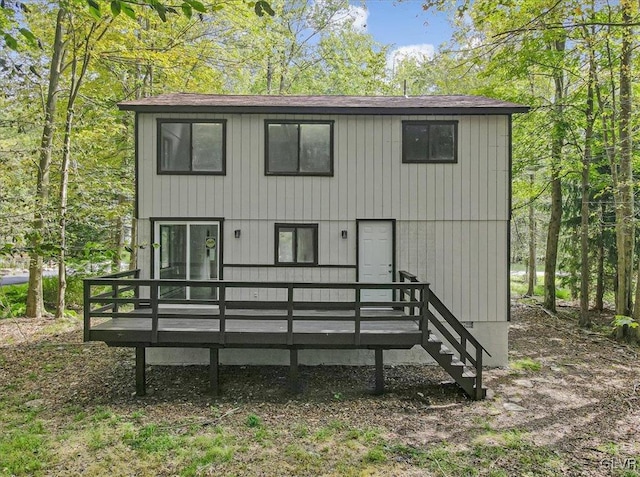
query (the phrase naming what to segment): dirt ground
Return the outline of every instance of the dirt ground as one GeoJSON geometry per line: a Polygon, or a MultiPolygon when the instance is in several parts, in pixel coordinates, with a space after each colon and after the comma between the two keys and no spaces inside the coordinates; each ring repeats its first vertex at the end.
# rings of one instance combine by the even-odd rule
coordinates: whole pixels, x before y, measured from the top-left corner
{"type": "MultiPolygon", "coordinates": [[[[564,307],[556,318],[548,315],[536,305],[513,302],[510,332],[510,368],[485,371],[488,398],[480,403],[468,400],[440,369],[430,366],[386,366],[386,394],[374,397],[372,367],[301,367],[302,394],[292,395],[286,389],[286,367],[221,367],[222,395],[214,398],[207,393],[207,368],[202,366],[180,367],[149,367],[147,374],[149,396],[135,397],[134,356],[132,349],[113,349],[99,343],[82,343],[81,324],[76,320],[62,322],[15,319],[0,320],[0,413],[4,412],[0,430],[5,433],[23,425],[18,413],[36,409],[48,436],[49,455],[33,474],[46,475],[97,475],[106,470],[110,475],[494,475],[639,476],[640,466],[640,382],[639,349],[616,343],[602,333],[577,329],[574,308],[564,307]],[[111,414],[147,423],[161,423],[175,434],[182,426],[215,427],[234,438],[234,456],[198,468],[190,474],[168,458],[154,468],[126,462],[127,453],[109,457],[104,446],[83,444],[69,436],[74,433],[87,437],[105,409],[111,414]],[[97,465],[101,459],[125,459],[124,467],[97,465]],[[317,444],[324,429],[336,431],[332,438],[317,444]],[[255,433],[250,416],[254,417],[263,434],[255,433]]],[[[598,324],[608,324],[610,317],[593,314],[598,324]]],[[[0,475],[10,475],[7,467],[0,466],[0,475]]],[[[173,449],[174,460],[181,456],[173,449]]]]}

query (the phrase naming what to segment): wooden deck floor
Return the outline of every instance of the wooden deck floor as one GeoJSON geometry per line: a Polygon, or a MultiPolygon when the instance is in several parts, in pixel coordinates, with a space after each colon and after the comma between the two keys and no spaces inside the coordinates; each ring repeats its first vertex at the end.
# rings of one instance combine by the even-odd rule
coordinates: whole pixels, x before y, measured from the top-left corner
{"type": "MultiPolygon", "coordinates": [[[[421,342],[422,335],[417,321],[398,310],[362,310],[358,337],[359,343],[355,343],[356,335],[356,325],[353,312],[340,310],[328,311],[305,310],[294,313],[290,335],[287,317],[279,310],[254,310],[248,309],[228,310],[225,317],[224,337],[220,331],[220,321],[216,308],[162,308],[159,313],[157,336],[157,345],[214,345],[236,347],[258,344],[262,346],[285,346],[298,345],[308,347],[366,347],[374,346],[410,347],[421,342]]],[[[152,319],[144,317],[151,310],[137,310],[130,316],[109,319],[91,327],[91,339],[103,341],[113,345],[121,345],[152,342],[152,319]]]]}

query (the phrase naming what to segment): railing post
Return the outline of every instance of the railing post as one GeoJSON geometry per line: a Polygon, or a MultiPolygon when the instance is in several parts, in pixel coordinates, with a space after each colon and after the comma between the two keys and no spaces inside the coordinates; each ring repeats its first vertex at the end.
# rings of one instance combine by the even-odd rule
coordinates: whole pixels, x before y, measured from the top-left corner
{"type": "Polygon", "coordinates": [[[460,357],[460,361],[464,364],[462,365],[466,365],[467,359],[467,339],[463,336],[461,336],[461,347],[463,351],[461,352],[460,357]]]}
{"type": "Polygon", "coordinates": [[[159,283],[154,280],[151,284],[150,288],[151,314],[152,319],[151,340],[152,343],[158,343],[158,315],[159,283]]]}
{"type": "MultiPolygon", "coordinates": [[[[415,288],[411,288],[410,297],[410,301],[415,302],[417,298],[416,294],[416,290],[415,288]]],[[[409,308],[410,312],[410,316],[415,316],[416,308],[416,306],[412,304],[409,308]]]]}
{"type": "MultiPolygon", "coordinates": [[[[112,297],[116,300],[119,298],[119,286],[117,282],[117,280],[112,286],[112,297]]],[[[113,313],[118,313],[119,309],[119,303],[116,301],[114,301],[112,305],[112,309],[113,313]]]]}
{"type": "Polygon", "coordinates": [[[423,346],[426,346],[429,339],[428,314],[429,310],[430,292],[429,285],[424,283],[420,289],[420,322],[422,338],[423,346]]]}
{"type": "Polygon", "coordinates": [[[84,317],[84,334],[83,338],[85,342],[90,341],[91,313],[91,282],[88,280],[84,280],[83,285],[83,301],[84,307],[83,311],[84,317]]]}
{"type": "MultiPolygon", "coordinates": [[[[140,299],[140,287],[137,283],[134,286],[134,298],[136,301],[134,305],[134,309],[136,309],[140,308],[140,304],[138,300],[140,299]]],[[[135,280],[139,279],[140,272],[139,268],[134,271],[133,277],[135,280]]]]}
{"type": "Polygon", "coordinates": [[[482,374],[483,370],[482,368],[483,348],[480,346],[476,346],[476,367],[475,390],[475,399],[480,400],[484,398],[483,394],[482,381],[483,377],[482,374]]]}
{"type": "Polygon", "coordinates": [[[224,283],[218,283],[219,305],[219,344],[225,344],[226,338],[225,334],[226,332],[226,287],[224,283]]]}
{"type": "Polygon", "coordinates": [[[356,284],[355,295],[355,304],[354,315],[355,313],[354,322],[354,333],[355,346],[360,346],[360,341],[361,319],[361,288],[356,284]]]}
{"type": "Polygon", "coordinates": [[[289,283],[287,287],[287,343],[289,346],[293,345],[293,328],[294,294],[294,290],[293,283],[289,283]]]}

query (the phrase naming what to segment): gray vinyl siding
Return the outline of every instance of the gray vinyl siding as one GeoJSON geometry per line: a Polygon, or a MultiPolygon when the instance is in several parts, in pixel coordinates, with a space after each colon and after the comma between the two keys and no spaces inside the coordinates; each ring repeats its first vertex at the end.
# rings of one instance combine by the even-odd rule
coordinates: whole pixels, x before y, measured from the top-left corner
{"type": "MultiPolygon", "coordinates": [[[[138,134],[139,146],[139,233],[142,242],[151,240],[149,217],[184,218],[224,217],[223,264],[274,265],[274,222],[318,222],[319,265],[356,265],[356,219],[396,219],[396,270],[408,270],[427,282],[462,321],[502,321],[507,319],[509,160],[508,115],[450,116],[294,116],[298,119],[334,120],[334,177],[289,177],[264,175],[264,119],[293,119],[285,115],[140,114],[138,134]],[[157,118],[227,119],[226,176],[157,175],[157,118]],[[401,157],[401,120],[458,120],[458,164],[403,164],[401,157]],[[234,238],[234,229],[241,229],[241,238],[234,238]],[[341,230],[348,230],[348,239],[341,239],[341,230]]],[[[224,279],[254,280],[355,281],[356,268],[325,268],[224,267],[224,279]]],[[[150,247],[140,257],[141,267],[150,267],[150,247]]]]}

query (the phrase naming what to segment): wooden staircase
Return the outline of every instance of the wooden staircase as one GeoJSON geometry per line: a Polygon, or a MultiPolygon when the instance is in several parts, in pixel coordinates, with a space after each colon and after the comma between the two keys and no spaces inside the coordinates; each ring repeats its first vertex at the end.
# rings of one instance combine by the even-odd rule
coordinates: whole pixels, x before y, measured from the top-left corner
{"type": "MultiPolygon", "coordinates": [[[[427,296],[421,296],[419,301],[423,303],[424,309],[420,310],[410,307],[409,313],[421,318],[422,341],[421,346],[456,382],[473,400],[482,400],[486,395],[486,390],[482,385],[482,361],[484,353],[491,356],[487,351],[431,290],[427,288],[425,292],[427,296]]],[[[419,282],[416,276],[401,270],[399,276],[401,282],[419,282]]],[[[401,299],[408,297],[410,301],[416,302],[415,290],[403,290],[401,299]]]]}

